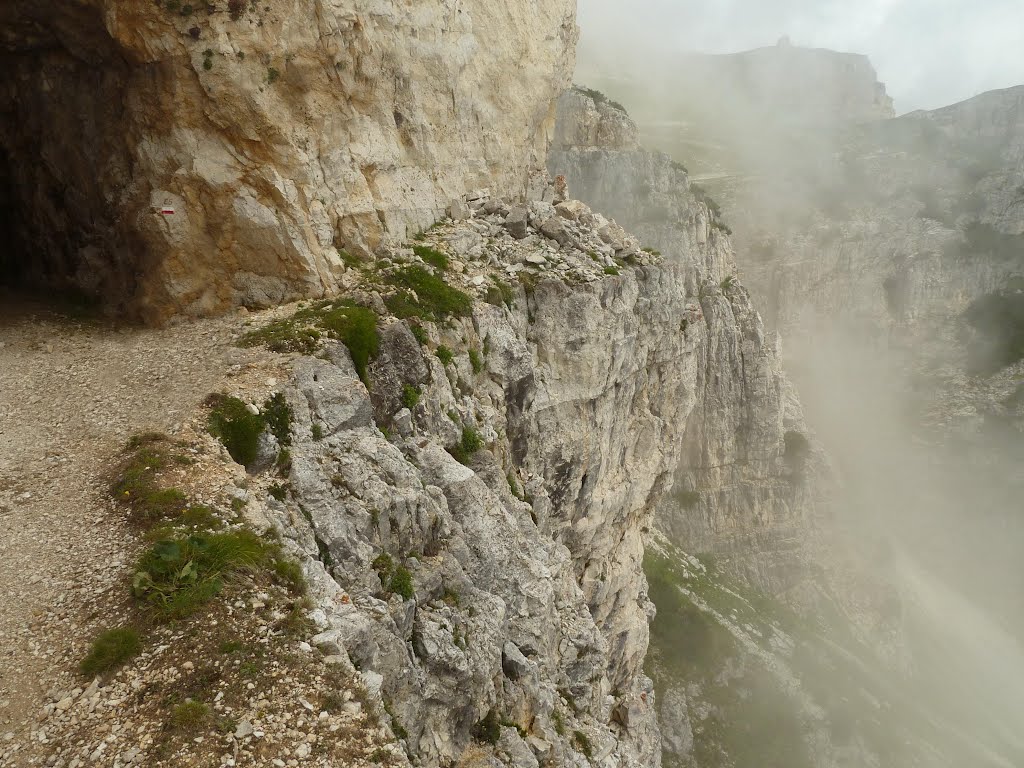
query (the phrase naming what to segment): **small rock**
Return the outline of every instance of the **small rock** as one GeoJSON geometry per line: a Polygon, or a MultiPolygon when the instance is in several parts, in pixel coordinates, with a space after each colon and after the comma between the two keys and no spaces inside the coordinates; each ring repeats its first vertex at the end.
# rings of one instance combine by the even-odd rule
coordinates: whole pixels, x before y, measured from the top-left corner
{"type": "Polygon", "coordinates": [[[254,730],[252,724],[247,720],[242,720],[235,729],[234,736],[237,740],[252,735],[254,730]]]}

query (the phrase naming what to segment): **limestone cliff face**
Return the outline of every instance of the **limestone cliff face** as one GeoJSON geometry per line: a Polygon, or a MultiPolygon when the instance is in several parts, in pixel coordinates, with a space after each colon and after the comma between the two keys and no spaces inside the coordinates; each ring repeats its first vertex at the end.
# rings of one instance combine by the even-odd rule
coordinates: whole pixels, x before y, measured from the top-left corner
{"type": "MultiPolygon", "coordinates": [[[[817,456],[811,446],[798,401],[778,361],[775,338],[768,335],[748,293],[736,277],[736,264],[727,231],[708,204],[692,193],[686,170],[663,154],[632,147],[564,143],[553,147],[548,162],[551,173],[564,174],[571,188],[587,202],[614,216],[651,247],[686,261],[694,288],[687,300],[689,315],[684,331],[697,327],[707,332],[706,342],[696,347],[696,406],[688,415],[683,436],[683,457],[677,472],[676,494],[659,509],[658,524],[672,539],[694,551],[713,551],[732,556],[732,566],[765,591],[781,592],[801,581],[800,537],[806,537],[817,497],[823,490],[817,456]]],[[[593,108],[585,94],[569,93],[559,101],[559,122],[574,123],[593,108]]],[[[599,131],[582,132],[559,126],[559,136],[601,135],[599,131]]],[[[614,120],[626,119],[619,111],[614,120]]]]}
{"type": "Polygon", "coordinates": [[[7,221],[18,249],[3,262],[3,272],[35,285],[72,289],[158,320],[174,313],[206,313],[237,304],[254,306],[332,292],[345,268],[337,249],[367,254],[389,238],[417,231],[439,219],[452,197],[492,184],[512,195],[524,193],[530,169],[542,165],[555,99],[571,73],[576,34],[573,2],[493,6],[480,2],[400,4],[386,0],[312,0],[259,4],[230,0],[199,4],[87,0],[70,4],[14,1],[0,9],[6,77],[0,92],[0,163],[12,181],[0,196],[13,209],[7,221]]]}
{"type": "Polygon", "coordinates": [[[321,358],[294,357],[288,397],[296,415],[289,479],[292,493],[282,501],[265,497],[264,513],[303,556],[322,610],[316,644],[353,659],[371,689],[383,698],[410,753],[429,765],[444,764],[485,748],[510,765],[657,765],[661,756],[651,683],[642,673],[652,612],[642,568],[644,541],[655,505],[671,486],[688,414],[699,406],[698,367],[712,336],[686,299],[697,287],[688,260],[642,253],[636,240],[581,203],[534,201],[523,209],[502,200],[477,198],[467,221],[443,223],[419,241],[449,255],[445,280],[477,299],[469,316],[444,323],[413,321],[424,347],[415,341],[409,321],[390,317],[386,275],[422,261],[400,248],[364,271],[349,296],[381,313],[380,352],[368,371],[369,392],[359,380],[344,347],[327,345],[321,358]],[[388,588],[399,565],[411,573],[412,595],[402,600],[388,588]],[[479,436],[479,448],[459,455],[468,430],[479,436]]]}

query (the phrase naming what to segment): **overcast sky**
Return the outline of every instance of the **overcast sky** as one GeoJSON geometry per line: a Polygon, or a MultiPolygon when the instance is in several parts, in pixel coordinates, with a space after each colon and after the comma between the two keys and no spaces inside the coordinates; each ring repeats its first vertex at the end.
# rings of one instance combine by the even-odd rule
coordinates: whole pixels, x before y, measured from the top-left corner
{"type": "Polygon", "coordinates": [[[628,56],[630,46],[665,48],[673,47],[708,52],[729,52],[774,44],[778,38],[787,33],[795,44],[868,54],[895,101],[898,114],[918,108],[934,108],[954,103],[987,90],[1024,84],[1024,0],[628,0],[579,0],[579,23],[582,29],[581,46],[592,55],[598,47],[612,58],[628,56]]]}

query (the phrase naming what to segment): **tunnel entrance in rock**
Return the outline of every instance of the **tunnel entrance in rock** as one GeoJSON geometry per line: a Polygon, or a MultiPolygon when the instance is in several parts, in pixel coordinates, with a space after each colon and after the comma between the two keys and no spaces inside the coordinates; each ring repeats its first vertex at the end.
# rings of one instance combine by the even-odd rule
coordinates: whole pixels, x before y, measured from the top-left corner
{"type": "Polygon", "coordinates": [[[59,0],[6,0],[0,7],[0,63],[5,75],[0,85],[0,288],[9,294],[100,303],[120,313],[130,304],[134,290],[135,259],[116,194],[131,182],[131,164],[126,142],[125,99],[131,68],[104,25],[101,3],[93,1],[70,3],[59,0]]]}
{"type": "Polygon", "coordinates": [[[0,289],[9,290],[25,284],[24,270],[27,260],[27,250],[19,223],[19,197],[13,181],[13,171],[7,153],[0,146],[0,244],[0,289]]]}

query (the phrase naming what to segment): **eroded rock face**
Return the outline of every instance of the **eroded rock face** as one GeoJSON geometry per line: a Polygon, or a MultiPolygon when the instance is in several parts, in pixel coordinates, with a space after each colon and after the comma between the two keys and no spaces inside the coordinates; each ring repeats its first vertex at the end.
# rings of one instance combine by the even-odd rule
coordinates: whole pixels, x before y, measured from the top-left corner
{"type": "Polygon", "coordinates": [[[13,181],[4,195],[16,205],[11,223],[21,248],[1,265],[8,277],[34,284],[74,289],[158,320],[175,313],[207,313],[237,304],[261,306],[300,296],[317,296],[334,291],[345,268],[337,249],[367,254],[389,239],[425,228],[441,217],[450,200],[473,188],[494,185],[512,195],[525,193],[529,170],[542,164],[556,96],[567,82],[577,33],[572,2],[495,7],[481,2],[400,4],[386,0],[297,0],[286,5],[215,2],[194,5],[92,0],[71,4],[14,1],[0,10],[7,78],[0,90],[0,161],[13,181]]]}
{"type": "Polygon", "coordinates": [[[324,614],[316,643],[331,655],[350,655],[385,702],[410,753],[427,765],[446,764],[481,748],[505,765],[657,766],[660,754],[653,685],[643,672],[653,608],[642,568],[645,539],[691,440],[708,440],[708,451],[720,451],[714,436],[691,425],[722,415],[720,399],[754,398],[759,340],[751,340],[749,390],[726,393],[714,382],[713,369],[739,350],[750,307],[740,286],[718,289],[705,275],[729,271],[724,235],[707,229],[707,210],[678,225],[686,250],[661,255],[645,251],[619,226],[576,200],[534,201],[521,208],[510,201],[481,196],[454,207],[460,218],[433,228],[416,243],[446,253],[445,282],[474,298],[472,317],[414,321],[422,346],[410,346],[411,322],[391,317],[387,274],[425,264],[413,250],[394,249],[363,273],[352,297],[381,311],[380,351],[368,369],[369,393],[360,382],[344,347],[327,345],[320,357],[294,359],[294,385],[285,391],[295,413],[289,498],[267,501],[267,515],[302,554],[324,614]],[[465,455],[467,428],[477,435],[484,449],[465,455]],[[409,586],[403,589],[398,569],[408,569],[409,586]]]}
{"type": "MultiPolygon", "coordinates": [[[[653,250],[679,255],[689,261],[698,289],[689,297],[682,331],[689,334],[694,326],[706,329],[709,339],[695,351],[698,357],[693,384],[697,406],[688,414],[674,497],[663,502],[657,523],[674,540],[696,551],[715,551],[731,557],[735,569],[757,587],[776,593],[792,588],[807,576],[798,540],[806,535],[821,493],[820,458],[809,445],[804,457],[787,456],[787,435],[809,435],[800,404],[779,362],[776,337],[768,335],[747,291],[739,281],[727,227],[719,221],[714,207],[692,194],[686,170],[663,154],[634,147],[598,143],[554,145],[547,161],[551,173],[564,174],[571,189],[589,203],[614,216],[653,250]]],[[[580,132],[562,122],[573,123],[588,112],[576,103],[585,95],[575,93],[561,97],[557,135],[577,141],[602,135],[600,130],[580,132]]],[[[619,111],[614,121],[628,119],[619,111]]]]}

